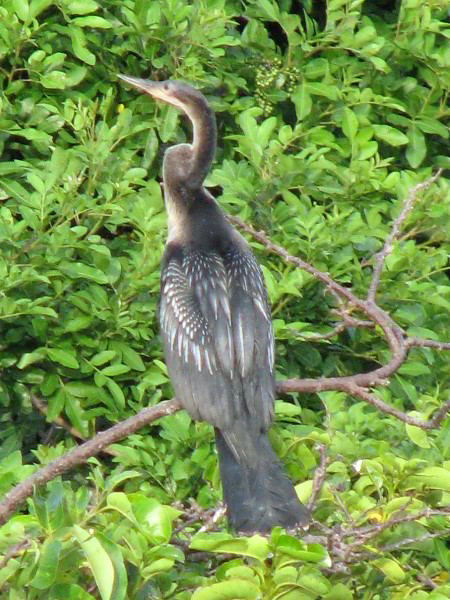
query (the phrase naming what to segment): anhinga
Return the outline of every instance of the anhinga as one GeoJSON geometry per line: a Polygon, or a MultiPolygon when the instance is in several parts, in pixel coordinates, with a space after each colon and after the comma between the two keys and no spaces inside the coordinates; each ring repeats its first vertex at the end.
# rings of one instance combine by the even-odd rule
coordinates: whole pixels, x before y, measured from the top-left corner
{"type": "Polygon", "coordinates": [[[225,501],[231,526],[238,531],[268,531],[275,525],[290,527],[309,521],[309,512],[300,502],[270,445],[267,433],[273,414],[275,378],[274,373],[274,342],[269,301],[261,271],[246,241],[230,224],[215,200],[202,185],[212,163],[216,147],[216,126],[215,117],[204,96],[191,86],[175,81],[156,82],[120,75],[121,79],[136,88],[183,111],[193,123],[193,143],[172,146],[165,152],[163,166],[164,195],[168,218],[168,238],[162,262],[161,279],[160,322],[168,370],[176,396],[193,419],[206,421],[214,426],[225,501]]]}

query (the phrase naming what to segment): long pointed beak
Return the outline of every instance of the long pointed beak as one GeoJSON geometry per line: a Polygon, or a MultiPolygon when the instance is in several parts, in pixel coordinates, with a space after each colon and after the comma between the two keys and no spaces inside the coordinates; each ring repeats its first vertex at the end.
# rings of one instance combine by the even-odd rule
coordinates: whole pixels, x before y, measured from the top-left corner
{"type": "Polygon", "coordinates": [[[119,74],[117,74],[118,78],[139,90],[144,92],[156,98],[179,108],[183,108],[180,102],[164,89],[166,82],[157,82],[140,78],[119,74]]]}

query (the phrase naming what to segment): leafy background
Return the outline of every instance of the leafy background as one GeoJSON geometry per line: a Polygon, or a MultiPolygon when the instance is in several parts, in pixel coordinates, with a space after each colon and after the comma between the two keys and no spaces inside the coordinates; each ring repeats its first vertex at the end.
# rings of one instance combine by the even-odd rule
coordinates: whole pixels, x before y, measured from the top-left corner
{"type": "MultiPolygon", "coordinates": [[[[371,258],[381,247],[409,189],[442,167],[444,176],[421,196],[387,262],[377,300],[410,335],[450,341],[449,225],[450,22],[447,1],[309,1],[141,0],[4,0],[0,9],[0,249],[0,495],[76,444],[76,437],[87,438],[172,394],[158,336],[156,309],[166,219],[159,179],[164,148],[190,138],[189,124],[174,111],[118,84],[116,72],[157,79],[180,78],[202,88],[218,116],[219,141],[216,162],[206,183],[226,210],[265,230],[274,241],[364,296],[372,279],[371,258]]],[[[275,528],[271,537],[232,538],[221,521],[218,530],[198,533],[200,516],[220,502],[219,476],[211,429],[179,412],[133,435],[88,464],[36,491],[25,508],[0,528],[0,590],[3,598],[16,599],[272,598],[295,599],[449,598],[450,549],[444,533],[450,528],[445,516],[417,519],[380,531],[365,557],[340,570],[321,543],[306,543],[275,528]],[[376,547],[403,539],[410,543],[388,553],[376,547]]],[[[294,394],[279,401],[271,440],[305,500],[319,461],[318,442],[326,446],[330,461],[314,516],[324,527],[381,525],[394,514],[450,507],[450,430],[448,417],[437,431],[422,433],[338,391],[309,396],[294,394]]],[[[368,371],[390,358],[385,342],[374,329],[350,328],[329,340],[308,341],[312,334],[330,332],[335,324],[334,301],[312,276],[290,266],[252,242],[265,274],[276,324],[278,378],[348,375],[368,371]]],[[[449,353],[417,347],[379,395],[394,407],[426,418],[450,396],[449,353]]]]}

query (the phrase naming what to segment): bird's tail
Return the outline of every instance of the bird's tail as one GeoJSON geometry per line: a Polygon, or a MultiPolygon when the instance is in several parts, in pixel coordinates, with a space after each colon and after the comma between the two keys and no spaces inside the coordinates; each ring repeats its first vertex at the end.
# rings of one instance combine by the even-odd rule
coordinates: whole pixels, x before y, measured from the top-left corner
{"type": "Polygon", "coordinates": [[[224,496],[230,526],[237,532],[269,532],[276,524],[290,529],[299,524],[306,524],[310,519],[310,514],[307,508],[299,501],[292,483],[283,471],[282,466],[271,447],[266,433],[262,432],[251,434],[248,430],[243,438],[251,442],[251,452],[240,452],[239,460],[227,441],[227,435],[215,428],[216,440],[224,496]]]}

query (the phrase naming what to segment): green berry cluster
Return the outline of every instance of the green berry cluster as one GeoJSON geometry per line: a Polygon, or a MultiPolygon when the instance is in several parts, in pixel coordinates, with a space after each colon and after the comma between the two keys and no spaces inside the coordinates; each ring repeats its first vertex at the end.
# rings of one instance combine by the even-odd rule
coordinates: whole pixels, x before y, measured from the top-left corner
{"type": "Polygon", "coordinates": [[[273,103],[268,97],[270,92],[276,90],[283,90],[290,94],[294,91],[295,86],[298,81],[301,73],[297,67],[283,67],[281,59],[276,57],[271,60],[264,59],[256,69],[255,81],[256,85],[255,95],[257,103],[263,110],[265,116],[269,116],[273,111],[273,103]]]}

